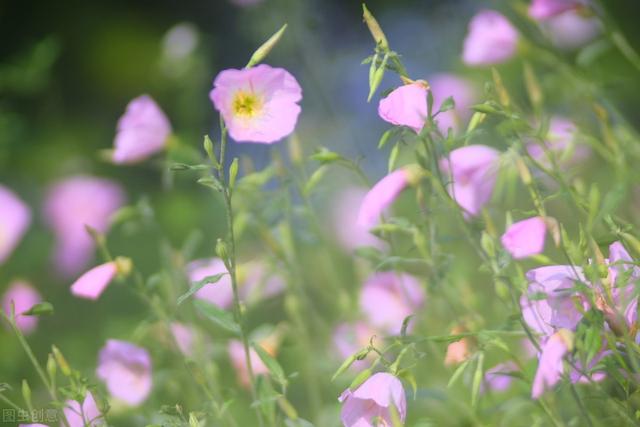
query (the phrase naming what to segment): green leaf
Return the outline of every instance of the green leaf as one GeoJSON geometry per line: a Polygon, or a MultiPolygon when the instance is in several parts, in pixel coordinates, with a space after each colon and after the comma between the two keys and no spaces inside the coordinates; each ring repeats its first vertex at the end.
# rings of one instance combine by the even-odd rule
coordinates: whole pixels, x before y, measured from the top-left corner
{"type": "Polygon", "coordinates": [[[467,367],[470,361],[471,360],[466,360],[459,366],[449,380],[448,385],[447,383],[447,388],[451,388],[457,381],[463,373],[467,367]]]}
{"type": "Polygon", "coordinates": [[[471,403],[474,408],[477,404],[479,393],[480,388],[482,381],[484,373],[483,371],[484,353],[480,353],[478,359],[476,366],[476,370],[475,370],[473,379],[472,388],[471,403]]]}
{"type": "Polygon", "coordinates": [[[232,190],[234,188],[238,172],[238,157],[234,158],[230,166],[229,171],[229,186],[232,190]]]}
{"type": "Polygon", "coordinates": [[[54,308],[52,304],[48,302],[44,301],[33,306],[28,310],[22,313],[22,315],[32,316],[51,315],[54,313],[54,308]]]}
{"type": "Polygon", "coordinates": [[[310,194],[311,192],[318,184],[328,171],[328,167],[325,165],[323,165],[314,171],[308,180],[305,184],[303,190],[303,194],[306,196],[310,194]]]}
{"type": "Polygon", "coordinates": [[[199,178],[197,181],[197,183],[213,189],[217,191],[221,192],[225,191],[221,183],[214,177],[210,175],[199,178]]]}
{"type": "Polygon", "coordinates": [[[275,33],[254,52],[245,68],[249,68],[263,61],[273,48],[275,47],[282,37],[287,27],[286,23],[275,33]]]}
{"type": "Polygon", "coordinates": [[[343,160],[343,156],[335,152],[331,151],[324,147],[321,147],[318,151],[311,155],[310,158],[323,164],[332,163],[336,161],[343,160]]]}
{"type": "Polygon", "coordinates": [[[281,386],[286,387],[287,381],[284,371],[276,359],[274,358],[265,350],[257,343],[252,343],[252,346],[264,364],[266,365],[274,380],[281,384],[281,386]]]}
{"type": "Polygon", "coordinates": [[[379,149],[383,148],[386,144],[397,131],[399,129],[395,127],[386,131],[385,131],[379,141],[377,149],[378,148],[379,149]]]}
{"type": "Polygon", "coordinates": [[[180,296],[177,300],[178,305],[182,304],[185,300],[198,291],[206,285],[216,283],[227,273],[219,273],[219,274],[208,276],[199,281],[193,282],[189,290],[184,294],[180,296]]]}
{"type": "Polygon", "coordinates": [[[455,108],[455,103],[454,98],[450,96],[443,101],[440,106],[439,109],[438,113],[442,113],[451,110],[455,108]]]}
{"type": "Polygon", "coordinates": [[[229,312],[203,300],[195,300],[194,305],[199,312],[210,320],[222,328],[236,335],[240,335],[240,326],[235,320],[233,315],[229,312]]]}
{"type": "Polygon", "coordinates": [[[392,149],[389,157],[388,166],[388,173],[390,173],[394,170],[397,160],[399,154],[400,144],[396,143],[392,149]]]}

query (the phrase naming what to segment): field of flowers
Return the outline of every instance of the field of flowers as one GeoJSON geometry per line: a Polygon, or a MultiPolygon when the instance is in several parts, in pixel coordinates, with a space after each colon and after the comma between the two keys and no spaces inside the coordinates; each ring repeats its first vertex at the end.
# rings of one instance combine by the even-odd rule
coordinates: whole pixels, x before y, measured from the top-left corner
{"type": "MultiPolygon", "coordinates": [[[[220,3],[248,19],[224,27],[256,22],[253,37],[207,36],[196,24],[172,20],[165,34],[144,41],[122,29],[104,33],[85,70],[61,78],[55,68],[70,65],[63,36],[47,36],[0,63],[0,368],[0,426],[231,427],[640,426],[640,336],[638,314],[640,275],[640,120],[640,53],[616,19],[627,6],[589,0],[476,1],[436,6],[357,4],[356,20],[345,3],[310,4],[340,21],[334,29],[348,46],[353,32],[367,43],[345,56],[327,54],[301,9],[286,1],[234,0],[220,3]],[[421,65],[424,41],[415,36],[420,19],[428,19],[447,36],[432,45],[446,44],[456,57],[434,67],[421,65]],[[127,99],[110,118],[94,107],[112,92],[127,99]],[[102,83],[83,96],[85,75],[102,76],[102,83]],[[112,63],[123,70],[117,81],[99,69],[112,63]],[[213,65],[207,48],[229,56],[213,65]],[[161,52],[150,61],[143,52],[159,44],[161,52]],[[72,103],[76,112],[69,123],[63,108],[72,103]],[[122,51],[108,48],[120,38],[122,51]],[[457,6],[465,13],[450,19],[457,6]]],[[[444,55],[435,47],[429,59],[444,55]]]]}

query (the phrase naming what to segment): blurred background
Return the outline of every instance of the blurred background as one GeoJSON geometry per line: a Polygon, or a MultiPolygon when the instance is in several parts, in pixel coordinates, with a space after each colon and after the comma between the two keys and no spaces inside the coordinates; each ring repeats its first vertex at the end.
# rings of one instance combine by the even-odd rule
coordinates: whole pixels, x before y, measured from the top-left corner
{"type": "MultiPolygon", "coordinates": [[[[224,216],[220,202],[187,178],[184,186],[168,175],[163,161],[150,161],[134,167],[115,166],[104,160],[100,150],[111,149],[117,121],[130,100],[144,93],[151,95],[168,115],[183,152],[177,157],[187,160],[202,147],[203,134],[217,135],[217,116],[208,97],[215,74],[226,68],[242,68],[256,47],[284,23],[290,24],[284,38],[265,62],[286,69],[297,78],[303,89],[302,112],[296,133],[306,154],[323,145],[359,162],[372,181],[385,174],[389,150],[375,150],[380,136],[389,126],[377,117],[377,100],[367,103],[369,66],[360,64],[372,52],[373,42],[361,18],[361,2],[354,0],[192,0],[107,0],[50,2],[3,0],[0,9],[0,183],[18,194],[32,208],[32,225],[8,261],[0,265],[0,294],[18,277],[29,281],[56,309],[56,316],[44,318],[30,340],[37,354],[45,355],[52,343],[57,344],[77,368],[90,374],[95,367],[97,351],[108,337],[122,336],[145,317],[138,303],[121,286],[103,296],[99,304],[69,297],[68,288],[73,278],[57,275],[52,262],[54,239],[43,214],[43,201],[52,183],[79,173],[109,178],[123,186],[128,202],[148,202],[166,239],[162,244],[154,230],[117,229],[110,242],[111,252],[132,257],[144,273],[153,273],[162,260],[158,246],[166,243],[179,249],[193,230],[200,229],[207,238],[197,251],[200,257],[212,256],[215,237],[222,236],[224,216]]],[[[470,79],[480,94],[490,71],[473,71],[464,67],[459,57],[469,18],[480,8],[497,8],[527,30],[520,13],[528,3],[519,1],[435,0],[372,0],[366,3],[384,28],[392,48],[400,52],[411,76],[418,79],[442,72],[454,72],[470,79]]],[[[583,72],[598,81],[631,123],[640,124],[639,108],[640,84],[632,67],[615,51],[601,51],[583,72]]],[[[33,371],[11,333],[0,329],[0,381],[16,386],[22,378],[33,378],[33,371]]],[[[601,5],[615,19],[633,46],[640,46],[640,3],[632,0],[608,0],[601,5]]],[[[250,144],[231,144],[229,157],[242,154],[251,157],[258,170],[270,161],[269,149],[288,153],[285,143],[272,147],[250,144]]],[[[521,67],[507,65],[502,72],[506,79],[520,80],[521,67]]],[[[388,72],[380,89],[389,89],[400,82],[388,72]]],[[[573,60],[590,53],[569,48],[562,53],[573,60]]],[[[524,97],[524,88],[516,85],[514,92],[524,97]]],[[[559,111],[570,107],[557,102],[559,111]]]]}

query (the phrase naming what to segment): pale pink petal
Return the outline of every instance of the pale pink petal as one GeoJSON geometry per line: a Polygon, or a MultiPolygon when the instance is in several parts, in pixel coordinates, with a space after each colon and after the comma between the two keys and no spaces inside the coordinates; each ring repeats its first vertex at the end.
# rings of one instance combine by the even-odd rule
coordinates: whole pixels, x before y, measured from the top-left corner
{"type": "Polygon", "coordinates": [[[365,189],[353,187],[348,187],[341,190],[339,194],[335,197],[335,201],[332,205],[331,213],[331,223],[336,239],[342,248],[346,251],[351,252],[359,247],[366,246],[370,246],[382,250],[385,246],[385,242],[378,238],[369,232],[369,228],[359,225],[357,221],[359,209],[367,193],[365,189]]]}
{"type": "Polygon", "coordinates": [[[393,202],[409,183],[409,172],[405,169],[399,169],[382,178],[366,195],[360,207],[356,223],[360,226],[369,229],[375,226],[379,221],[381,216],[385,209],[393,203],[393,202]]]}
{"type": "Polygon", "coordinates": [[[71,286],[71,293],[76,297],[94,300],[98,299],[109,284],[115,277],[117,273],[117,267],[116,262],[108,262],[91,269],[78,278],[71,286]]]}
{"type": "MultiPolygon", "coordinates": [[[[69,423],[69,427],[96,427],[106,425],[103,417],[97,406],[97,405],[91,392],[87,392],[87,393],[81,407],[77,401],[69,400],[66,401],[66,406],[63,410],[66,418],[69,423]]],[[[66,424],[62,423],[60,424],[63,426],[66,424]]]]}
{"type": "Polygon", "coordinates": [[[495,11],[489,10],[484,10],[475,15],[470,22],[468,33],[465,39],[462,58],[467,65],[478,66],[491,65],[504,62],[512,57],[516,52],[519,36],[517,31],[505,16],[495,11]]]}
{"type": "Polygon", "coordinates": [[[146,400],[150,393],[152,387],[151,358],[147,350],[125,341],[109,339],[100,352],[98,366],[96,373],[98,377],[105,382],[110,394],[114,397],[132,406],[137,406],[146,400]]]}
{"type": "Polygon", "coordinates": [[[509,361],[504,363],[501,363],[486,371],[484,376],[484,380],[481,387],[481,391],[486,392],[488,389],[496,392],[502,392],[508,390],[514,379],[510,374],[521,371],[513,361],[509,361]]]}
{"type": "Polygon", "coordinates": [[[554,334],[548,340],[543,347],[539,360],[539,364],[534,379],[532,387],[532,398],[537,399],[547,390],[553,388],[561,379],[564,368],[563,359],[568,350],[567,345],[562,337],[558,334],[554,334]]]}
{"type": "Polygon", "coordinates": [[[2,299],[2,308],[8,315],[11,311],[11,303],[13,302],[15,309],[15,318],[16,326],[20,329],[23,334],[29,334],[33,332],[37,326],[38,320],[38,316],[26,316],[21,314],[26,311],[43,300],[37,290],[27,283],[20,281],[16,281],[10,285],[9,289],[5,293],[2,299]]]}
{"type": "Polygon", "coordinates": [[[395,125],[406,126],[412,129],[417,133],[421,130],[425,123],[427,116],[427,89],[425,85],[419,82],[401,86],[393,91],[386,97],[380,100],[378,111],[379,116],[384,120],[395,125]]]}
{"type": "Polygon", "coordinates": [[[181,323],[173,322],[170,326],[171,332],[181,353],[187,356],[191,356],[193,353],[195,342],[195,334],[192,328],[181,323]]]}
{"type": "Polygon", "coordinates": [[[391,411],[391,405],[395,407],[401,421],[404,422],[406,415],[406,396],[401,382],[393,375],[386,373],[377,373],[369,378],[354,391],[345,390],[339,399],[343,404],[341,419],[345,427],[373,427],[371,421],[377,417],[388,425],[392,424],[391,411]]]}
{"type": "Polygon", "coordinates": [[[548,19],[544,22],[541,25],[555,46],[560,49],[567,50],[577,49],[587,44],[603,32],[603,26],[601,22],[598,18],[585,16],[578,11],[570,10],[548,19]]]}
{"type": "MultiPolygon", "coordinates": [[[[250,380],[243,343],[238,340],[231,340],[228,345],[228,349],[229,357],[238,377],[240,384],[248,388],[250,385],[250,380]]],[[[252,369],[255,375],[269,375],[269,370],[254,349],[250,349],[249,353],[252,369]]]]}
{"type": "MultiPolygon", "coordinates": [[[[233,291],[230,276],[225,274],[218,282],[206,285],[195,293],[195,297],[209,302],[221,308],[230,308],[233,302],[233,291]]],[[[197,282],[209,276],[213,276],[221,273],[228,273],[223,261],[218,258],[212,258],[193,261],[187,267],[188,276],[191,282],[197,282]]]]}
{"type": "Polygon", "coordinates": [[[31,221],[31,213],[29,208],[25,203],[6,187],[0,185],[0,265],[8,258],[20,241],[27,230],[31,221]]]}
{"type": "Polygon", "coordinates": [[[530,17],[541,21],[558,15],[569,10],[576,9],[582,5],[583,1],[579,0],[532,0],[528,12],[530,17]]]}
{"type": "Polygon", "coordinates": [[[435,74],[428,79],[433,97],[435,112],[448,97],[453,97],[455,104],[455,109],[439,113],[436,118],[439,130],[446,135],[450,127],[455,131],[458,130],[459,126],[470,117],[471,113],[470,107],[476,102],[477,96],[475,89],[470,82],[465,79],[452,74],[443,74],[435,74]]]}
{"type": "Polygon", "coordinates": [[[501,237],[501,242],[514,259],[521,259],[542,253],[544,249],[546,234],[546,225],[543,217],[535,217],[517,222],[511,225],[501,237]]]}

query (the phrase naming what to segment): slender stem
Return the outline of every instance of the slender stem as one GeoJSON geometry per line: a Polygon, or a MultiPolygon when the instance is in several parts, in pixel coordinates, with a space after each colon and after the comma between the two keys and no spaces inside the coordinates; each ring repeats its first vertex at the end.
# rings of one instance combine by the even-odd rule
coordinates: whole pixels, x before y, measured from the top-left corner
{"type": "Polygon", "coordinates": [[[22,411],[22,408],[6,397],[1,393],[0,394],[0,400],[4,402],[13,408],[19,411],[22,411]]]}
{"type": "MultiPolygon", "coordinates": [[[[228,142],[226,126],[221,116],[220,120],[221,132],[221,142],[220,155],[217,167],[218,178],[223,187],[223,195],[226,212],[228,233],[228,243],[229,245],[227,259],[224,260],[230,275],[233,293],[234,318],[240,329],[240,333],[245,355],[245,361],[247,368],[252,396],[253,401],[257,401],[258,397],[255,376],[251,361],[250,347],[241,307],[238,286],[236,271],[236,245],[233,224],[234,216],[231,201],[232,191],[227,182],[224,174],[226,147],[228,142]]],[[[259,406],[255,407],[260,427],[265,425],[259,406]]]]}

